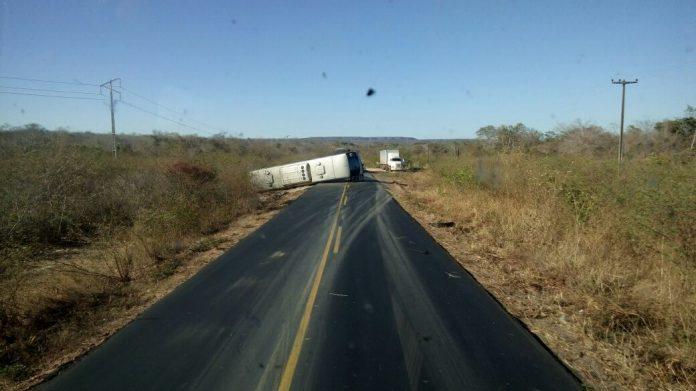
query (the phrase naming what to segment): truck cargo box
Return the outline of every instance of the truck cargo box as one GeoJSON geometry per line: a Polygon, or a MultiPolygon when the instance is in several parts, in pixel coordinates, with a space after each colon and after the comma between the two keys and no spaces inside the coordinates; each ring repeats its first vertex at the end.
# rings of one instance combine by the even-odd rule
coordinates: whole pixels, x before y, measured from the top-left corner
{"type": "Polygon", "coordinates": [[[388,171],[392,171],[401,170],[404,168],[404,160],[400,157],[399,150],[380,150],[380,159],[379,163],[380,167],[388,171]]]}

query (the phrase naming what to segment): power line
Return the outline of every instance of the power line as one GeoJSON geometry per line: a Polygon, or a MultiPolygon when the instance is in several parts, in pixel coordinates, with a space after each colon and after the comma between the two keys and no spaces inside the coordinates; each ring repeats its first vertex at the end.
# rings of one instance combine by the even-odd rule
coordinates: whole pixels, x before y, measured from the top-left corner
{"type": "Polygon", "coordinates": [[[4,91],[0,91],[0,94],[20,95],[29,96],[45,97],[60,98],[68,99],[87,100],[101,101],[104,99],[100,98],[82,97],[68,96],[54,95],[50,95],[30,93],[16,92],[4,91]]]}
{"type": "MultiPolygon", "coordinates": [[[[218,128],[204,122],[196,120],[187,116],[186,113],[166,106],[156,101],[120,85],[116,86],[108,82],[104,84],[85,83],[76,81],[62,81],[11,76],[0,76],[0,79],[44,83],[97,87],[101,88],[108,84],[108,88],[111,94],[116,93],[120,96],[121,90],[129,93],[151,104],[166,110],[179,116],[186,117],[188,122],[196,123],[206,128],[225,132],[224,129],[218,128]]],[[[201,132],[206,132],[202,129],[188,124],[181,120],[177,120],[161,115],[138,106],[126,101],[119,99],[118,101],[132,108],[184,127],[201,132]]],[[[21,95],[26,96],[47,97],[82,100],[94,100],[103,101],[103,98],[96,98],[75,96],[59,95],[52,95],[35,93],[11,91],[0,91],[0,94],[21,95]]],[[[67,94],[102,95],[102,92],[96,93],[81,91],[75,91],[22,87],[0,86],[5,89],[41,92],[47,92],[67,94]]],[[[116,80],[120,82],[120,79],[114,79],[112,82],[116,80]]]]}
{"type": "Polygon", "coordinates": [[[183,112],[170,108],[159,103],[142,95],[124,87],[120,87],[120,89],[129,93],[150,103],[154,105],[162,108],[180,116],[186,116],[188,121],[193,122],[205,127],[223,132],[225,132],[225,130],[210,125],[201,121],[199,121],[189,117],[183,112]]]}
{"type": "Polygon", "coordinates": [[[121,87],[122,90],[128,92],[133,95],[142,99],[152,104],[165,109],[178,115],[184,114],[176,110],[172,109],[157,102],[141,95],[131,90],[124,87],[121,87]]]}
{"type": "Polygon", "coordinates": [[[38,79],[30,78],[26,78],[11,76],[0,76],[0,79],[17,80],[23,81],[38,82],[47,83],[62,84],[75,85],[92,86],[99,87],[99,84],[86,83],[80,82],[57,81],[52,80],[38,79]]]}
{"type": "Polygon", "coordinates": [[[187,124],[161,115],[145,109],[123,100],[120,100],[119,102],[128,106],[135,109],[154,116],[171,122],[197,131],[204,132],[203,130],[187,124]]]}
{"type": "Polygon", "coordinates": [[[92,92],[79,91],[69,90],[62,90],[46,89],[42,89],[22,87],[6,86],[0,85],[0,88],[12,89],[30,91],[48,92],[63,93],[85,94],[88,95],[101,95],[100,93],[92,92]]]}

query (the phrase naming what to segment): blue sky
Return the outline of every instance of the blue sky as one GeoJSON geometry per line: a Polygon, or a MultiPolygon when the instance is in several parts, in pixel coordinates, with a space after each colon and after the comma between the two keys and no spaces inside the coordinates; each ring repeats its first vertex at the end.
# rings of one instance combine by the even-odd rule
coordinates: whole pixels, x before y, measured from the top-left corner
{"type": "MultiPolygon", "coordinates": [[[[50,80],[101,83],[113,77],[122,77],[123,86],[183,114],[179,115],[123,91],[122,100],[160,115],[181,120],[201,130],[183,127],[117,103],[116,121],[119,132],[150,133],[153,129],[210,135],[221,130],[247,137],[364,136],[411,136],[421,138],[448,138],[473,137],[477,129],[488,124],[522,123],[544,131],[577,119],[616,129],[619,114],[620,88],[609,83],[611,78],[639,78],[639,84],[627,88],[627,123],[681,116],[687,104],[696,105],[696,1],[413,1],[252,1],[248,2],[100,1],[8,1],[0,2],[0,75],[50,80]],[[364,97],[370,86],[378,92],[371,98],[364,97]],[[211,124],[213,131],[194,120],[211,124]]],[[[0,122],[14,125],[36,122],[51,128],[62,126],[75,130],[110,131],[108,108],[104,102],[0,94],[0,122]]],[[[0,79],[1,86],[93,92],[98,88],[0,79]]]]}

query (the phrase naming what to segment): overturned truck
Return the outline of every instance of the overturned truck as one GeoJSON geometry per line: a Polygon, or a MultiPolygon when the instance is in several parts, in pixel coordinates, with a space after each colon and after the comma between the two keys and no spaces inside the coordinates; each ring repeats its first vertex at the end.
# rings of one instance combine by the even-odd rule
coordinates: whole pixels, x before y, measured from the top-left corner
{"type": "Polygon", "coordinates": [[[298,162],[255,170],[250,172],[251,180],[258,188],[266,190],[271,189],[279,189],[321,182],[343,180],[357,181],[363,179],[363,165],[358,153],[354,151],[349,151],[344,153],[298,162]]]}

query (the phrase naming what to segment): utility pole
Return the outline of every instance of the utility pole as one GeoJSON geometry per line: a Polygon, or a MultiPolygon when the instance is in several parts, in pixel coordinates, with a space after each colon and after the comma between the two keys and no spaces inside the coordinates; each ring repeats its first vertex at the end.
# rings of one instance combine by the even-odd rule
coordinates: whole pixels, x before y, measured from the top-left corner
{"type": "Polygon", "coordinates": [[[633,81],[627,81],[623,79],[616,80],[612,79],[612,84],[622,84],[622,98],[621,109],[620,132],[619,148],[618,157],[618,163],[621,164],[623,157],[623,135],[624,123],[625,101],[625,90],[626,84],[634,84],[638,83],[638,78],[633,81]]]}
{"type": "MultiPolygon", "coordinates": [[[[109,88],[110,104],[111,123],[112,135],[112,150],[114,158],[116,158],[117,149],[116,146],[116,133],[114,113],[113,83],[118,81],[118,87],[120,87],[121,78],[115,78],[117,79],[112,79],[100,85],[100,88],[109,88]]],[[[120,98],[120,91],[116,91],[119,95],[120,98]]]]}
{"type": "Polygon", "coordinates": [[[427,156],[427,161],[428,169],[430,166],[430,151],[429,144],[426,144],[427,156]]]}

